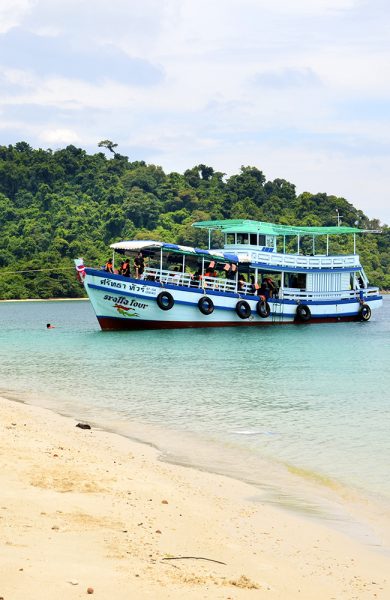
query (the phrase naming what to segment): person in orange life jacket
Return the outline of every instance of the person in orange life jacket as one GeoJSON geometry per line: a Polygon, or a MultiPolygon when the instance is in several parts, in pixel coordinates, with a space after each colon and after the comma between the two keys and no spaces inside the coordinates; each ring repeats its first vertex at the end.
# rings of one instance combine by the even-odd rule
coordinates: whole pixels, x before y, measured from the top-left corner
{"type": "Polygon", "coordinates": [[[217,277],[217,273],[215,269],[215,261],[211,261],[208,266],[205,272],[205,276],[208,277],[217,277]]]}
{"type": "Polygon", "coordinates": [[[126,277],[130,277],[130,265],[129,260],[128,258],[124,258],[126,259],[121,263],[120,272],[121,275],[126,277]]]}
{"type": "Polygon", "coordinates": [[[104,271],[111,273],[114,273],[113,264],[112,259],[108,259],[105,265],[104,271]]]}

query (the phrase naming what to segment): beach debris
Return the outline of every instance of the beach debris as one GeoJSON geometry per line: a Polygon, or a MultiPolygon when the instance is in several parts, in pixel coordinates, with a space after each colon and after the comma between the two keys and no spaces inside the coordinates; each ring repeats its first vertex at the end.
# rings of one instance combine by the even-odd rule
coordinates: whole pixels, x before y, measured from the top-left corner
{"type": "Polygon", "coordinates": [[[160,503],[164,504],[168,504],[168,501],[166,500],[162,500],[162,502],[160,503]]]}
{"type": "Polygon", "coordinates": [[[254,582],[250,580],[247,576],[243,575],[241,575],[238,579],[234,580],[229,580],[229,584],[236,587],[240,588],[253,589],[259,589],[259,585],[254,582]]]}
{"type": "Polygon", "coordinates": [[[89,424],[85,423],[77,423],[76,426],[77,427],[81,429],[88,430],[92,429],[91,428],[91,426],[89,424]]]}
{"type": "Polygon", "coordinates": [[[213,562],[219,564],[226,565],[226,563],[221,561],[209,558],[197,556],[177,556],[175,557],[163,557],[162,560],[177,560],[188,559],[203,560],[213,562]]]}
{"type": "Polygon", "coordinates": [[[94,593],[94,589],[92,587],[88,587],[87,590],[87,594],[92,594],[94,593]]]}
{"type": "Polygon", "coordinates": [[[161,530],[157,529],[155,533],[160,534],[162,533],[161,530]]]}
{"type": "Polygon", "coordinates": [[[79,584],[79,582],[75,580],[70,580],[68,583],[74,586],[80,585],[79,584]]]}

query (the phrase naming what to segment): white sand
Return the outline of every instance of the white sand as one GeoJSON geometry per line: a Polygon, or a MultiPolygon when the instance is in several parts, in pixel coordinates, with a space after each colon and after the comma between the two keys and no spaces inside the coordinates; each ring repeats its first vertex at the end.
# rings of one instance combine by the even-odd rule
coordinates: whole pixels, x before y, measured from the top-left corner
{"type": "Polygon", "coordinates": [[[106,600],[181,599],[227,599],[317,600],[390,599],[390,558],[317,522],[265,505],[247,500],[257,492],[251,486],[220,476],[159,462],[157,451],[111,433],[75,428],[76,421],[42,409],[0,399],[0,596],[7,600],[71,600],[88,596],[87,587],[93,588],[94,597],[106,600]],[[196,558],[165,559],[179,556],[196,558]]]}

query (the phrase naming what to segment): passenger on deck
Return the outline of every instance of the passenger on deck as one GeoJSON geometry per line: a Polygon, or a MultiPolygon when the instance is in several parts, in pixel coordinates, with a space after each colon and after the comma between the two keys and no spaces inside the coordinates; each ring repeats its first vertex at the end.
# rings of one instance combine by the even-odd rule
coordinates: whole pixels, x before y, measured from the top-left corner
{"type": "Polygon", "coordinates": [[[233,281],[235,280],[237,271],[237,265],[233,263],[229,265],[229,270],[226,271],[226,278],[233,281]]]}
{"type": "Polygon", "coordinates": [[[120,272],[121,275],[126,277],[130,277],[130,265],[129,260],[128,258],[124,258],[126,259],[121,263],[120,272]]]}
{"type": "Polygon", "coordinates": [[[245,286],[246,282],[245,278],[243,274],[239,274],[238,279],[238,291],[244,291],[245,286]]]}
{"type": "Polygon", "coordinates": [[[205,277],[217,277],[217,273],[215,269],[215,261],[211,261],[208,266],[205,272],[205,277]]]}
{"type": "Polygon", "coordinates": [[[144,272],[145,265],[145,261],[142,252],[138,252],[137,256],[135,258],[133,263],[135,271],[135,278],[139,279],[143,277],[142,276],[144,272]]]}
{"type": "Polygon", "coordinates": [[[224,269],[226,279],[230,279],[231,266],[230,263],[226,263],[223,268],[223,271],[224,269]]]}
{"type": "Polygon", "coordinates": [[[250,278],[250,287],[248,291],[249,293],[255,295],[257,292],[258,287],[259,289],[258,283],[256,287],[255,280],[255,279],[253,275],[251,275],[250,278]]]}
{"type": "Polygon", "coordinates": [[[201,278],[201,271],[199,268],[193,275],[191,279],[190,286],[191,287],[199,287],[201,278]]]}
{"type": "Polygon", "coordinates": [[[268,277],[264,279],[264,281],[266,284],[268,288],[269,292],[269,296],[271,299],[274,295],[276,291],[276,286],[272,278],[268,277]]]}
{"type": "Polygon", "coordinates": [[[259,296],[262,296],[267,299],[269,298],[269,290],[267,284],[264,282],[266,281],[262,281],[257,293],[258,293],[259,296]]]}
{"type": "Polygon", "coordinates": [[[114,273],[114,271],[112,259],[108,259],[105,265],[104,271],[111,273],[114,273]]]}

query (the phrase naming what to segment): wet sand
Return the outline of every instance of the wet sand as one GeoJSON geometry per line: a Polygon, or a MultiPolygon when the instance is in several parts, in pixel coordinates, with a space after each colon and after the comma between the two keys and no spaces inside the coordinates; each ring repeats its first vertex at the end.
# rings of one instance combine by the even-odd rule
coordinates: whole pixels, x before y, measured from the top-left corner
{"type": "Polygon", "coordinates": [[[325,600],[390,599],[390,557],[321,523],[251,499],[257,494],[254,487],[229,478],[160,462],[156,450],[115,434],[94,429],[84,430],[76,427],[77,421],[40,408],[0,399],[0,596],[5,600],[78,599],[89,595],[87,589],[100,599],[231,599],[252,598],[325,600]]]}

